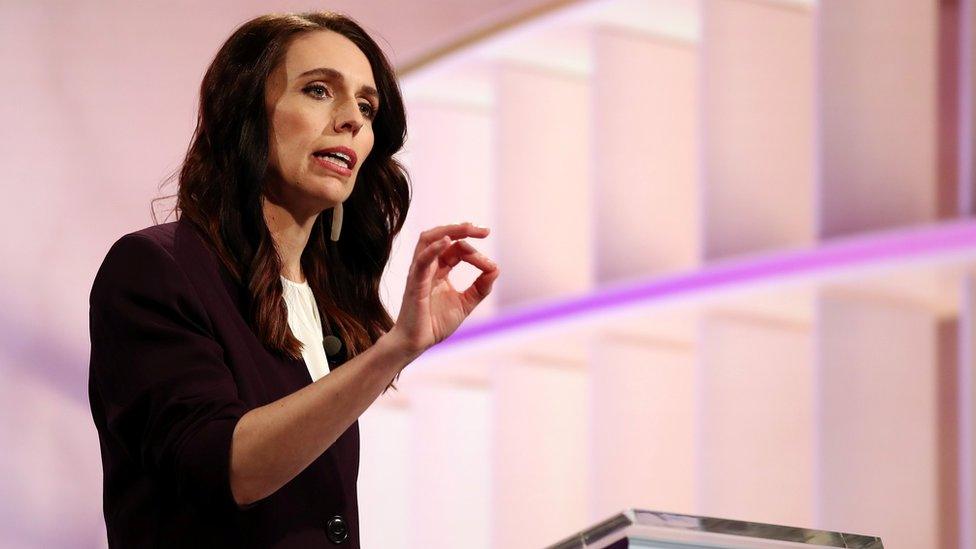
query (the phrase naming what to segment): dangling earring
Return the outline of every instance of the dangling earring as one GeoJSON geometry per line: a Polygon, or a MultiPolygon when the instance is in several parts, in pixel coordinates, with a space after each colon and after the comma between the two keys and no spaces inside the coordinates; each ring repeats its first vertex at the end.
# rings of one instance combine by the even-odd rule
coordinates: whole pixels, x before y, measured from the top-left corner
{"type": "Polygon", "coordinates": [[[343,217],[343,205],[340,201],[333,209],[331,232],[331,240],[336,242],[339,238],[343,217]]]}

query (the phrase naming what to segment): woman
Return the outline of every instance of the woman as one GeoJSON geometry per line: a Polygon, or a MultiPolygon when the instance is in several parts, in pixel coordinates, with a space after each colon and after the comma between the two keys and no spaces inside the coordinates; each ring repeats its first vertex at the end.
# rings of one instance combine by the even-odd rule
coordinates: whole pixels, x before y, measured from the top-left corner
{"type": "Polygon", "coordinates": [[[354,21],[331,12],[260,16],[239,28],[219,50],[202,83],[198,125],[179,177],[178,220],[127,234],[111,247],[96,277],[91,294],[90,402],[101,445],[104,473],[104,509],[110,546],[302,547],[359,546],[357,483],[359,448],[357,418],[395,379],[401,370],[425,350],[450,335],[489,292],[500,271],[464,238],[484,238],[489,230],[464,223],[425,230],[416,244],[399,315],[395,324],[378,297],[379,281],[410,203],[406,172],[391,156],[404,145],[405,116],[395,74],[378,46],[354,21]],[[455,292],[446,277],[461,260],[483,271],[467,291],[455,292]]]}

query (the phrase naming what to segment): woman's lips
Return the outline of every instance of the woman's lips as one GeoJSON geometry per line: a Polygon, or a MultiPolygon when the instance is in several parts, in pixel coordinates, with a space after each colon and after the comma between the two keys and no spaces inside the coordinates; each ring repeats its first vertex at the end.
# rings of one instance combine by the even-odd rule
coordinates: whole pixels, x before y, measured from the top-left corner
{"type": "Polygon", "coordinates": [[[314,162],[323,167],[344,176],[349,176],[352,174],[352,170],[332,162],[323,157],[312,155],[314,162]]]}

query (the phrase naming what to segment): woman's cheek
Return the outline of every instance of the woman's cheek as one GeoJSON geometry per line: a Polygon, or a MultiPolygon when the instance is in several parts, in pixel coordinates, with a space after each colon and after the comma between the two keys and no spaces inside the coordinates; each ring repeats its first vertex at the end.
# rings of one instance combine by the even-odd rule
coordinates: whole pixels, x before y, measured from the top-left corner
{"type": "Polygon", "coordinates": [[[278,111],[278,116],[276,117],[275,130],[280,137],[281,141],[289,146],[308,140],[314,133],[310,117],[300,110],[293,110],[283,109],[278,111]]]}

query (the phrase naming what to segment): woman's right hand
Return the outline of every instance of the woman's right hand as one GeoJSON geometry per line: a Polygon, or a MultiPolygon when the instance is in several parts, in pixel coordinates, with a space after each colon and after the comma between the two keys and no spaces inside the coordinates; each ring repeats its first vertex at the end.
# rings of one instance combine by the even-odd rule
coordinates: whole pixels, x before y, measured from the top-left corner
{"type": "Polygon", "coordinates": [[[423,232],[418,240],[407,278],[402,305],[397,320],[390,333],[395,334],[410,353],[416,356],[453,333],[478,304],[490,293],[493,284],[500,272],[497,265],[483,254],[477,251],[465,238],[486,238],[490,229],[467,223],[438,226],[423,232]],[[462,260],[483,271],[464,292],[458,292],[452,286],[448,278],[450,271],[462,260]]]}

